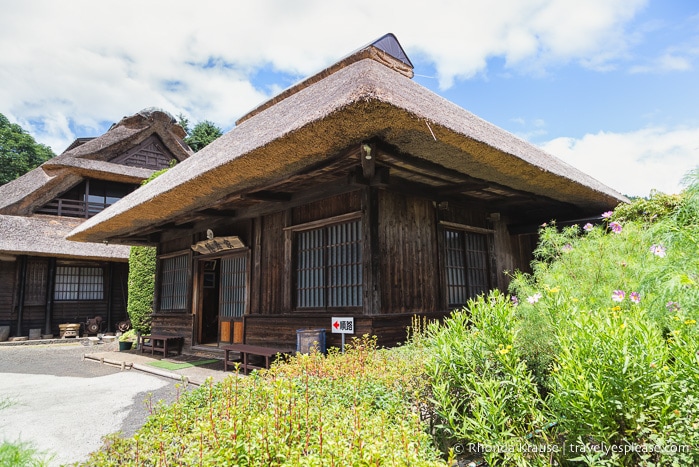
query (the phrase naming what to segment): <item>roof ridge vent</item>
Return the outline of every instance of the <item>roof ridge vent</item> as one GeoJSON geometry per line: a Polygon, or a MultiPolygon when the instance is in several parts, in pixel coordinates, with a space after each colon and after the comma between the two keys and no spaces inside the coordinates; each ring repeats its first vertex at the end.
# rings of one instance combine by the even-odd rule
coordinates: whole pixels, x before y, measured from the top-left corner
{"type": "Polygon", "coordinates": [[[356,50],[325,69],[295,84],[268,100],[259,105],[236,121],[237,125],[279,102],[347,66],[364,59],[371,59],[409,78],[414,76],[412,63],[393,33],[388,33],[383,36],[356,50]]]}
{"type": "Polygon", "coordinates": [[[372,46],[384,52],[408,66],[412,69],[414,67],[404,50],[393,33],[388,33],[371,43],[367,46],[372,46]]]}

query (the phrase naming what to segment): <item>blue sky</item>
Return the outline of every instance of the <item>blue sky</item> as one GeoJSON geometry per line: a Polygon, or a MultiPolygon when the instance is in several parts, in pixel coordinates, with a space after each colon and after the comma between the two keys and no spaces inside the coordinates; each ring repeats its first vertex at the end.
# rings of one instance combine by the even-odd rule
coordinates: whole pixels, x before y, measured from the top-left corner
{"type": "Polygon", "coordinates": [[[258,0],[254,2],[158,0],[124,0],[116,4],[86,0],[0,0],[0,111],[59,154],[76,137],[101,135],[113,123],[146,107],[158,106],[175,115],[183,113],[193,122],[209,119],[228,131],[237,118],[263,100],[388,32],[395,33],[415,66],[415,81],[479,116],[539,146],[626,195],[647,196],[654,189],[670,193],[681,191],[680,179],[699,164],[699,3],[687,0],[434,0],[428,3],[409,0],[334,0],[258,0]]]}

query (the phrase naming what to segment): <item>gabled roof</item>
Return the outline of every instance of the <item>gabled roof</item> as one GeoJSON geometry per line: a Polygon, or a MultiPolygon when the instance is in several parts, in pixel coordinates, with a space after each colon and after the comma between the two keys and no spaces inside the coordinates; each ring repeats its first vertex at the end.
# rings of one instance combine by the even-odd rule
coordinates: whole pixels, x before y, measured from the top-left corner
{"type": "MultiPolygon", "coordinates": [[[[475,182],[470,189],[463,183],[463,194],[476,197],[519,195],[520,201],[534,205],[542,198],[575,208],[577,216],[597,214],[627,200],[624,196],[571,166],[448,101],[411,80],[412,70],[399,60],[370,45],[282,93],[243,117],[235,128],[202,150],[199,157],[187,160],[78,227],[69,238],[82,241],[121,241],[127,243],[140,232],[211,209],[224,200],[308,173],[353,146],[368,142],[377,142],[392,153],[410,159],[413,167],[436,168],[449,175],[444,181],[458,187],[458,177],[475,182]],[[482,182],[487,188],[472,188],[482,182]]],[[[386,161],[399,173],[402,160],[386,161]]]]}
{"type": "Polygon", "coordinates": [[[139,183],[153,174],[154,170],[120,164],[120,157],[134,149],[154,141],[164,146],[163,150],[181,162],[193,153],[183,140],[185,132],[168,113],[155,109],[148,109],[123,119],[104,134],[95,138],[79,138],[63,153],[22,176],[0,187],[0,253],[14,255],[22,254],[66,258],[114,261],[128,261],[129,247],[99,244],[87,245],[66,240],[65,236],[85,219],[79,218],[38,215],[32,214],[39,208],[87,178],[134,184],[139,183]]]}
{"type": "Polygon", "coordinates": [[[136,114],[124,118],[99,137],[93,138],[80,138],[70,145],[66,151],[24,175],[0,187],[0,214],[29,215],[37,208],[86,178],[90,178],[136,184],[147,178],[154,172],[150,169],[125,165],[111,162],[122,154],[154,137],[161,141],[165,149],[179,161],[183,161],[193,153],[183,140],[185,133],[170,114],[161,110],[153,109],[146,109],[136,114]]]}

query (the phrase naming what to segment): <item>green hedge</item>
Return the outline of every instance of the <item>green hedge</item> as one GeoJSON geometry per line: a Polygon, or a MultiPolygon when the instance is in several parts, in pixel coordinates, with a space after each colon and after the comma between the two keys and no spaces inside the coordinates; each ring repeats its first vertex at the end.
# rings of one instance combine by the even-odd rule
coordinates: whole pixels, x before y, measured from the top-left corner
{"type": "Polygon", "coordinates": [[[132,328],[141,333],[146,334],[150,332],[151,324],[151,315],[153,311],[156,257],[156,249],[152,247],[140,247],[136,246],[131,248],[129,260],[128,297],[127,311],[132,324],[132,328]]]}

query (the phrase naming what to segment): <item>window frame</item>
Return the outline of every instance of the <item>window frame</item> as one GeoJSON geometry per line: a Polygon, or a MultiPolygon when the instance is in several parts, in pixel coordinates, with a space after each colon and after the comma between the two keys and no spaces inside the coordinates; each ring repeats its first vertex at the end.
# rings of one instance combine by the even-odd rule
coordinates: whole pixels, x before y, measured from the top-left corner
{"type": "MultiPolygon", "coordinates": [[[[191,288],[192,262],[192,255],[190,250],[181,250],[176,252],[160,255],[157,258],[157,284],[156,291],[157,295],[156,300],[158,313],[185,313],[189,310],[191,288]],[[178,257],[183,257],[184,267],[178,269],[184,271],[184,277],[183,279],[185,288],[183,296],[183,308],[163,308],[163,302],[164,292],[163,287],[164,271],[164,261],[173,260],[178,257]]],[[[174,306],[174,294],[172,298],[174,306]]]]}
{"type": "Polygon", "coordinates": [[[104,265],[84,264],[62,264],[58,263],[54,275],[54,281],[53,300],[56,302],[94,302],[105,301],[107,293],[105,279],[106,277],[104,265]],[[63,274],[67,277],[77,278],[77,282],[61,282],[58,278],[62,276],[61,269],[77,269],[77,276],[73,274],[63,274]],[[100,276],[101,280],[99,289],[91,290],[84,289],[92,285],[97,285],[97,282],[91,282],[87,279],[100,276]],[[60,290],[64,286],[76,285],[78,290],[60,290]],[[99,298],[84,298],[84,294],[94,294],[99,293],[99,298]],[[98,270],[101,274],[88,274],[89,271],[97,272],[98,270]],[[67,298],[63,298],[66,294],[70,294],[67,298]]]}
{"type": "Polygon", "coordinates": [[[450,310],[464,306],[468,301],[479,294],[493,289],[495,282],[493,275],[494,268],[494,238],[495,230],[484,228],[465,225],[452,222],[440,221],[440,235],[442,263],[441,270],[442,278],[443,304],[446,310],[450,310]],[[457,232],[463,235],[461,242],[461,249],[462,257],[464,282],[463,286],[465,290],[465,303],[450,303],[450,289],[451,287],[449,273],[449,254],[447,242],[447,235],[449,231],[457,232]],[[485,290],[472,295],[471,286],[469,283],[469,271],[477,268],[470,267],[468,259],[467,235],[480,235],[485,241],[485,248],[479,251],[484,254],[482,258],[485,270],[484,274],[486,282],[485,290]]]}
{"type": "Polygon", "coordinates": [[[348,311],[355,312],[364,308],[365,277],[364,266],[365,260],[363,226],[364,221],[362,212],[358,211],[286,227],[288,251],[286,256],[290,261],[290,273],[287,280],[289,287],[288,294],[292,310],[297,312],[348,311]],[[330,288],[334,287],[329,279],[333,265],[329,263],[327,252],[330,247],[328,243],[327,230],[338,225],[354,223],[358,221],[356,241],[350,242],[355,245],[354,250],[356,261],[351,263],[359,276],[358,283],[340,287],[358,287],[355,298],[356,305],[346,305],[330,306],[330,288]],[[322,287],[323,293],[322,306],[299,306],[299,234],[315,230],[323,230],[323,283],[322,287]]]}
{"type": "Polygon", "coordinates": [[[249,249],[246,248],[237,250],[234,254],[229,253],[217,258],[219,261],[219,316],[224,319],[231,320],[235,320],[242,319],[245,315],[249,314],[250,302],[250,277],[251,261],[249,249]],[[225,287],[223,278],[224,272],[224,261],[243,261],[243,270],[229,271],[232,275],[237,273],[239,282],[242,279],[243,284],[238,283],[232,287],[225,287]],[[225,315],[221,312],[225,303],[242,303],[242,313],[231,316],[225,315]],[[242,294],[242,302],[239,300],[236,302],[226,300],[226,291],[234,288],[238,292],[231,292],[232,296],[238,293],[242,294]]]}

